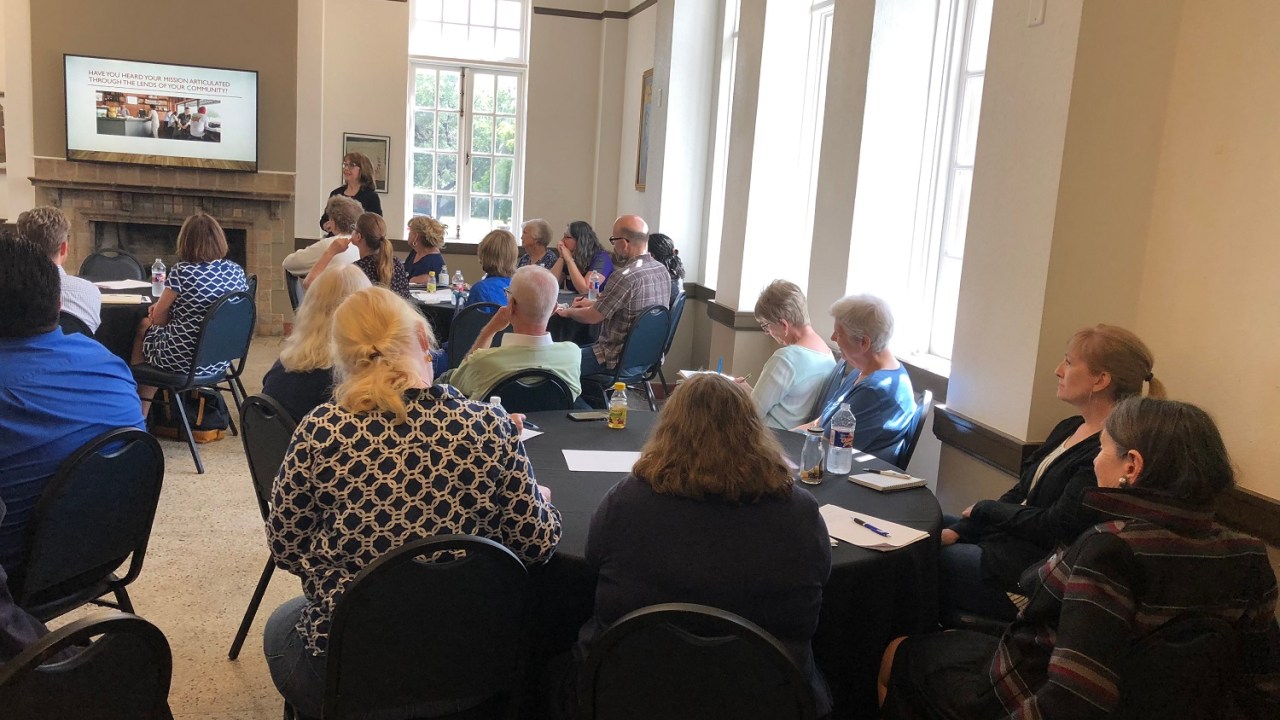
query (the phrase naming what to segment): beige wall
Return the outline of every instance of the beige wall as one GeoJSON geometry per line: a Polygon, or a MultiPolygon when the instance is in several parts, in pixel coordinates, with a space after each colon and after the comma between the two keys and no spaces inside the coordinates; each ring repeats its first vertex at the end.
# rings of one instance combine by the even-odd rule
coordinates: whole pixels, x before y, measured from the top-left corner
{"type": "MultiPolygon", "coordinates": [[[[658,12],[655,5],[626,20],[626,62],[621,85],[622,106],[617,187],[617,214],[636,214],[653,217],[659,206],[655,193],[637,191],[635,187],[642,74],[653,67],[658,12]]],[[[662,151],[650,145],[649,173],[655,170],[654,153],[662,151]]]]}

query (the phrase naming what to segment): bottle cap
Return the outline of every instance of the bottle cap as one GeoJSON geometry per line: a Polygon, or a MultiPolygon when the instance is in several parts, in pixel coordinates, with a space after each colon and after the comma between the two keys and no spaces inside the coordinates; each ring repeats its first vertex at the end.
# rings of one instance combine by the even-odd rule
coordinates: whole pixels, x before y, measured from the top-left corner
{"type": "Polygon", "coordinates": [[[811,427],[806,430],[811,435],[822,435],[824,431],[822,427],[811,427]]]}
{"type": "Polygon", "coordinates": [[[613,386],[613,390],[625,390],[625,383],[621,382],[616,382],[613,386]]]}
{"type": "Polygon", "coordinates": [[[489,399],[490,404],[501,406],[501,400],[500,396],[491,396],[489,399]]]}

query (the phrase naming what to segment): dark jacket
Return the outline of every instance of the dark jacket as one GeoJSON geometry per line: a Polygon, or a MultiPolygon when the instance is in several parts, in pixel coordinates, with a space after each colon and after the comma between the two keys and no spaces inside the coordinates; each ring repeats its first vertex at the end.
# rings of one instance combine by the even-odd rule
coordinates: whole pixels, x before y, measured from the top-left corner
{"type": "MultiPolygon", "coordinates": [[[[362,186],[355,196],[348,196],[352,199],[360,203],[364,211],[382,215],[381,203],[379,194],[373,189],[365,186],[362,186]]],[[[328,196],[331,197],[341,194],[345,194],[346,187],[345,184],[333,190],[328,196]]],[[[330,219],[326,211],[322,216],[319,222],[321,229],[324,229],[324,224],[330,219]]]]}
{"type": "Polygon", "coordinates": [[[1097,486],[1092,464],[1100,448],[1098,433],[1075,444],[1048,466],[1034,490],[1029,489],[1036,470],[1045,457],[1065,441],[1085,421],[1079,416],[1063,420],[1053,429],[1042,446],[1024,462],[1018,483],[997,500],[983,500],[974,505],[969,518],[962,520],[951,528],[960,536],[960,542],[977,544],[983,549],[982,562],[983,579],[990,585],[1011,592],[1020,592],[1019,579],[1027,568],[1040,562],[1058,546],[1071,544],[1092,522],[1093,514],[1081,510],[1081,495],[1085,490],[1097,486]]]}

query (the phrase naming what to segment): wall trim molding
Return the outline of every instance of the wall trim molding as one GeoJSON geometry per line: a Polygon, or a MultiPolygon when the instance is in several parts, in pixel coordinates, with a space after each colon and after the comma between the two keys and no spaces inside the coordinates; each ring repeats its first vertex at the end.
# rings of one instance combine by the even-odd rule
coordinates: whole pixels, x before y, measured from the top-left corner
{"type": "MultiPolygon", "coordinates": [[[[477,244],[459,242],[454,244],[447,244],[442,252],[446,255],[475,256],[477,244]]],[[[302,250],[322,238],[311,238],[295,237],[293,250],[302,250]]],[[[407,240],[391,239],[395,252],[406,253],[410,250],[407,240]]]]}
{"type": "Polygon", "coordinates": [[[627,11],[613,11],[609,10],[597,12],[574,10],[540,6],[533,6],[533,14],[591,20],[622,19],[627,20],[647,9],[657,4],[657,0],[645,0],[627,11]]]}
{"type": "Polygon", "coordinates": [[[1216,508],[1216,514],[1219,521],[1236,529],[1259,538],[1274,546],[1280,546],[1280,501],[1268,497],[1244,488],[1233,486],[1219,496],[1216,508]]]}
{"type": "Polygon", "coordinates": [[[1023,461],[1042,444],[1037,442],[1026,442],[963,415],[942,405],[935,405],[934,414],[933,432],[940,441],[998,470],[1015,478],[1019,476],[1023,461]]]}
{"type": "Polygon", "coordinates": [[[713,321],[737,331],[748,331],[763,332],[755,318],[754,313],[741,312],[710,299],[707,303],[707,316],[713,321]]]}

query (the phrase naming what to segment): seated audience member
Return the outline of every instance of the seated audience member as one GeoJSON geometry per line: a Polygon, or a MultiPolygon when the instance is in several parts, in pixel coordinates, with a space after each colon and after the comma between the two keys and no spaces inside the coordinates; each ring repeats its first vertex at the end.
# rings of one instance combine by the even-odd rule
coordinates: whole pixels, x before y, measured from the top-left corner
{"type": "Polygon", "coordinates": [[[561,279],[566,289],[585,294],[589,291],[593,272],[599,276],[601,287],[605,285],[614,268],[613,260],[610,252],[602,247],[596,234],[589,223],[582,221],[574,221],[567,226],[559,245],[559,258],[550,269],[555,276],[561,279]]]}
{"type": "Polygon", "coordinates": [[[854,443],[857,449],[891,462],[906,442],[916,405],[911,382],[907,373],[887,347],[893,333],[894,320],[887,303],[875,296],[863,294],[846,296],[831,305],[831,313],[836,321],[831,339],[836,342],[844,360],[842,366],[847,373],[839,384],[829,388],[823,398],[821,413],[810,425],[819,425],[829,430],[831,421],[843,402],[849,404],[856,419],[854,443]]]}
{"type": "Polygon", "coordinates": [[[408,222],[408,243],[411,249],[404,263],[410,283],[427,283],[429,274],[433,281],[445,265],[441,251],[445,243],[446,227],[430,216],[415,216],[408,222]]]}
{"type": "Polygon", "coordinates": [[[588,564],[598,576],[593,617],[582,627],[574,654],[577,665],[586,660],[596,639],[616,620],[635,610],[658,603],[683,602],[702,604],[730,611],[754,622],[779,640],[811,682],[819,717],[829,712],[832,697],[814,661],[811,645],[832,563],[827,530],[812,494],[795,484],[776,438],[765,426],[747,393],[719,375],[699,375],[683,383],[664,404],[656,425],[631,473],[610,490],[592,516],[585,553],[588,564]]]}
{"type": "Polygon", "coordinates": [[[371,287],[371,283],[360,269],[350,264],[324,270],[304,298],[295,316],[293,331],[282,343],[280,356],[263,378],[263,392],[280,403],[296,423],[315,407],[331,399],[334,379],[331,345],[332,317],[338,306],[352,293],[371,287]]]}
{"type": "MultiPolygon", "coordinates": [[[[1030,601],[1000,639],[968,630],[899,638],[888,645],[883,660],[879,687],[884,718],[1069,718],[1082,720],[1110,717],[1119,702],[1120,670],[1136,643],[1168,621],[1189,614],[1220,618],[1234,627],[1239,645],[1238,672],[1227,674],[1232,683],[1221,701],[1225,718],[1274,718],[1280,716],[1280,637],[1275,620],[1277,584],[1263,543],[1214,523],[1214,499],[1233,483],[1233,469],[1216,426],[1202,410],[1184,403],[1134,396],[1118,403],[1106,420],[1094,465],[1099,487],[1086,492],[1083,503],[1107,520],[1086,531],[1069,548],[1026,572],[1023,584],[1030,592],[1030,601]]],[[[1195,678],[1168,677],[1169,684],[1195,678]]],[[[1221,668],[1204,667],[1206,675],[1221,668]]]]}
{"type": "MultiPolygon", "coordinates": [[[[671,282],[668,270],[648,253],[648,228],[643,219],[634,215],[618,217],[613,226],[613,234],[610,240],[614,245],[615,258],[623,267],[617,268],[596,301],[578,297],[571,308],[557,310],[557,314],[585,324],[601,323],[599,339],[593,344],[582,349],[582,376],[613,373],[628,333],[643,310],[655,305],[669,307],[671,282]]],[[[585,383],[582,396],[593,407],[603,408],[605,404],[604,389],[594,383],[585,383]]],[[[640,373],[645,368],[624,368],[624,374],[640,373]]]]}
{"type": "Polygon", "coordinates": [[[66,273],[63,266],[67,256],[70,225],[65,216],[55,207],[43,206],[21,213],[16,224],[18,237],[34,244],[46,253],[57,267],[61,286],[61,308],[83,321],[92,332],[96,332],[100,324],[101,292],[92,282],[66,273]]]}
{"type": "Polygon", "coordinates": [[[334,259],[350,246],[358,249],[360,257],[354,264],[363,271],[372,283],[389,289],[406,300],[410,299],[407,274],[401,261],[394,257],[394,250],[391,242],[386,235],[386,224],[381,215],[365,211],[357,220],[355,229],[347,240],[336,236],[302,283],[307,289],[334,259]]]}
{"type": "MultiPolygon", "coordinates": [[[[140,322],[133,353],[134,364],[144,362],[168,372],[187,373],[194,361],[195,348],[201,326],[211,306],[227,293],[248,290],[247,279],[241,266],[226,258],[228,247],[224,232],[215,218],[198,212],[184,220],[177,239],[177,251],[180,261],[168,270],[163,295],[149,308],[148,316],[140,322]]],[[[143,402],[143,414],[147,413],[155,388],[148,386],[138,386],[143,402]]],[[[229,362],[197,368],[197,374],[209,374],[226,370],[229,362]]]]}
{"type": "Polygon", "coordinates": [[[546,326],[556,306],[559,285],[552,274],[540,266],[533,265],[517,269],[511,280],[507,305],[498,310],[482,330],[470,352],[458,368],[441,378],[472,399],[485,401],[487,392],[501,380],[520,371],[533,369],[548,370],[567,383],[575,399],[580,393],[580,348],[572,342],[554,342],[546,326]],[[490,347],[494,336],[509,326],[514,331],[503,336],[501,347],[490,347]]]}
{"type": "Polygon", "coordinates": [[[750,393],[769,427],[789,429],[804,422],[835,365],[831,350],[811,326],[805,296],[798,286],[786,280],[775,280],[761,292],[754,309],[756,320],[767,334],[782,346],[766,362],[754,387],[744,381],[738,380],[750,393]]]}
{"type": "Polygon", "coordinates": [[[484,302],[506,305],[506,292],[510,285],[512,276],[516,268],[517,250],[515,237],[507,230],[493,230],[482,239],[477,248],[477,257],[485,274],[483,278],[472,285],[465,305],[471,305],[484,302]]]}
{"type": "Polygon", "coordinates": [[[349,243],[352,234],[356,228],[356,223],[363,211],[359,203],[340,194],[329,197],[326,207],[325,231],[332,234],[286,256],[282,264],[285,271],[301,278],[305,278],[326,253],[332,243],[344,239],[348,244],[329,261],[329,265],[351,264],[360,259],[360,250],[349,243]]]}
{"type": "Polygon", "coordinates": [[[1057,547],[1070,543],[1094,522],[1081,510],[1080,497],[1085,490],[1096,485],[1093,462],[1098,453],[1099,434],[1116,402],[1141,393],[1145,381],[1152,396],[1164,396],[1163,386],[1152,376],[1153,356],[1142,341],[1132,333],[1116,326],[1099,325],[1076,332],[1067,346],[1063,359],[1056,369],[1058,398],[1074,407],[1079,414],[1058,423],[1043,445],[1024,462],[1019,482],[997,500],[983,500],[965,509],[961,518],[947,517],[948,527],[941,533],[940,574],[942,617],[952,622],[961,612],[1006,621],[1014,619],[1018,609],[1007,593],[1023,594],[1018,584],[1026,568],[1037,565],[1057,547]]]}
{"type": "Polygon", "coordinates": [[[522,267],[532,264],[551,269],[559,259],[559,254],[556,250],[549,247],[552,237],[551,225],[542,219],[532,219],[523,223],[520,239],[520,251],[517,267],[522,267]]]}
{"type": "Polygon", "coordinates": [[[97,341],[79,334],[64,335],[59,327],[59,273],[43,248],[21,240],[0,240],[0,357],[0,499],[9,510],[0,525],[0,566],[12,577],[22,566],[26,553],[28,523],[47,484],[60,465],[74,451],[105,432],[124,427],[144,428],[136,385],[126,364],[97,341]]]}
{"type": "Polygon", "coordinates": [[[674,306],[677,297],[683,290],[683,280],[686,273],[673,241],[669,236],[659,233],[649,235],[649,250],[654,259],[663,264],[671,275],[671,305],[674,306]]]}
{"type": "Polygon", "coordinates": [[[318,407],[299,423],[275,485],[267,529],[275,562],[302,579],[304,595],[279,607],[267,622],[263,644],[272,679],[286,700],[304,715],[319,717],[324,688],[326,647],[333,609],[349,582],[364,568],[386,552],[411,540],[442,534],[478,535],[501,543],[528,564],[549,559],[560,538],[560,513],[549,503],[549,492],[539,487],[519,437],[520,427],[499,408],[468,400],[448,385],[434,385],[427,353],[435,339],[424,317],[385,288],[375,287],[352,294],[334,314],[333,345],[338,386],[333,400],[318,407]]]}

